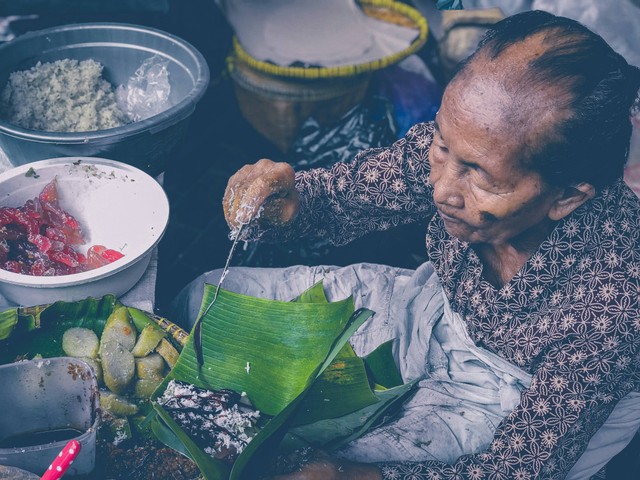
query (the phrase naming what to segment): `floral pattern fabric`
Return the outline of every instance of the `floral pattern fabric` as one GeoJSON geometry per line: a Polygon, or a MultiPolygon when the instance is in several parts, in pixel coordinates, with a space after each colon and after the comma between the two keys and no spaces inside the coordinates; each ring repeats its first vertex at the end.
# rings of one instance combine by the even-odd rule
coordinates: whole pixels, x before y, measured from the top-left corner
{"type": "Polygon", "coordinates": [[[259,232],[269,237],[292,238],[301,234],[322,236],[340,245],[373,230],[383,230],[404,223],[430,219],[425,246],[453,309],[464,317],[472,341],[533,375],[531,386],[523,392],[520,403],[500,424],[488,451],[462,456],[453,465],[437,462],[380,464],[384,479],[563,479],[621,398],[633,391],[640,391],[640,200],[620,179],[560,222],[511,281],[498,289],[482,278],[483,266],[470,245],[449,235],[434,208],[429,177],[428,153],[434,131],[432,122],[414,126],[403,138],[387,149],[372,149],[361,153],[350,163],[295,174],[303,206],[295,225],[286,232],[259,232]]]}

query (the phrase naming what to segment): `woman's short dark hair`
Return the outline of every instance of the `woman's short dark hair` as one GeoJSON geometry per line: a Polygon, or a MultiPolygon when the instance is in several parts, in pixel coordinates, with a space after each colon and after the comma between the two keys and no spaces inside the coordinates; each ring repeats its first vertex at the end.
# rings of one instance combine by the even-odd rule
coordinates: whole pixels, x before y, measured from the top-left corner
{"type": "Polygon", "coordinates": [[[576,21],[541,11],[528,11],[507,18],[495,24],[484,36],[475,52],[460,65],[459,74],[480,55],[488,55],[492,59],[497,58],[506,48],[539,32],[548,32],[551,40],[542,54],[530,62],[526,75],[527,84],[566,86],[571,100],[568,107],[572,113],[555,127],[544,144],[534,146],[530,151],[525,152],[526,160],[552,184],[564,186],[586,181],[599,189],[611,183],[621,176],[628,156],[632,127],[630,115],[640,87],[640,69],[630,65],[598,35],[576,21]]]}

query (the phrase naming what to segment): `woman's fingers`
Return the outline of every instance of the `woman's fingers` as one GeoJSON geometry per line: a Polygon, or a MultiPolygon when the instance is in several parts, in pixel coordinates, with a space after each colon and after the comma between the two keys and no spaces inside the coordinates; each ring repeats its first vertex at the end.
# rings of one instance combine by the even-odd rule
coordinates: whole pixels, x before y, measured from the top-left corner
{"type": "Polygon", "coordinates": [[[294,218],[298,208],[298,196],[295,187],[295,174],[292,167],[286,163],[277,163],[264,159],[255,164],[244,166],[229,179],[223,199],[223,207],[226,221],[231,228],[247,223],[258,216],[264,221],[275,224],[286,224],[294,218]]]}
{"type": "Polygon", "coordinates": [[[235,213],[234,206],[237,200],[244,195],[243,186],[254,165],[245,165],[228,180],[223,199],[223,210],[227,223],[235,222],[235,213]]]}
{"type": "Polygon", "coordinates": [[[285,225],[294,220],[297,215],[299,208],[299,198],[298,193],[295,189],[285,197],[281,198],[273,198],[265,203],[262,216],[273,224],[278,225],[285,225]]]}

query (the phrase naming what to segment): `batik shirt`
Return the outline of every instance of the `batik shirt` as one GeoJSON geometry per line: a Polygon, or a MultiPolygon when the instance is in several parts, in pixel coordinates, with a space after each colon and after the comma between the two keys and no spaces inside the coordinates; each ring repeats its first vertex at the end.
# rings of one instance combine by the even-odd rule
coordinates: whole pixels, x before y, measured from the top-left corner
{"type": "Polygon", "coordinates": [[[433,138],[433,123],[416,125],[390,148],[369,150],[359,154],[351,163],[296,173],[296,181],[303,207],[294,227],[279,234],[291,237],[302,233],[330,238],[335,244],[343,244],[370,231],[386,229],[406,222],[429,219],[426,242],[429,259],[433,264],[453,309],[462,315],[471,338],[478,345],[502,357],[533,375],[531,385],[523,392],[520,404],[501,422],[487,451],[460,457],[456,462],[390,463],[380,464],[384,479],[523,479],[564,478],[619,400],[631,391],[640,391],[640,311],[640,201],[620,178],[559,223],[515,276],[500,289],[483,279],[483,265],[470,245],[448,234],[434,207],[429,176],[428,152],[433,138]]]}

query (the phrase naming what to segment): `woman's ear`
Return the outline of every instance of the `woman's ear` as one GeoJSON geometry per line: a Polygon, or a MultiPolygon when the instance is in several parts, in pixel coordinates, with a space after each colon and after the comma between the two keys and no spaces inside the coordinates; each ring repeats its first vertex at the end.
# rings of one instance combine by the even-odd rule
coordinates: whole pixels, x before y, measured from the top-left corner
{"type": "Polygon", "coordinates": [[[554,221],[558,221],[571,213],[587,201],[595,196],[595,188],[590,183],[579,183],[579,184],[565,188],[561,195],[554,203],[548,213],[549,218],[554,221]]]}

